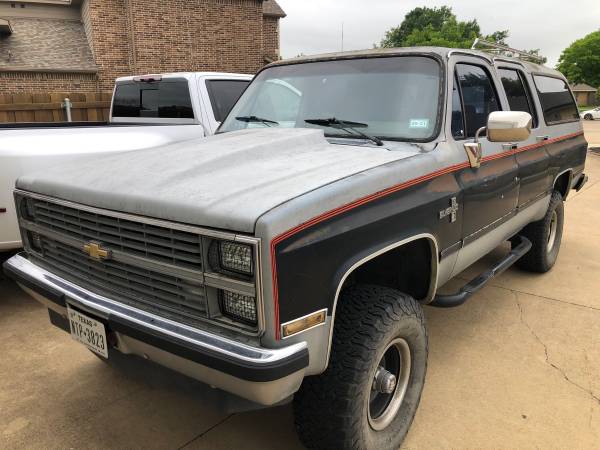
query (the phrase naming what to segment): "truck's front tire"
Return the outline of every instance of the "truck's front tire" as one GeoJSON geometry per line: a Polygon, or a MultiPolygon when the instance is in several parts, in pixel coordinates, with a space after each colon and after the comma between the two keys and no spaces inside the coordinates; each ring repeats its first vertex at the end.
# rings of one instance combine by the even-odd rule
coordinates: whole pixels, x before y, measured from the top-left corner
{"type": "Polygon", "coordinates": [[[555,190],[552,195],[548,209],[543,219],[529,224],[520,233],[532,242],[532,247],[530,251],[517,261],[516,266],[524,270],[540,273],[544,273],[550,270],[556,262],[561,245],[564,219],[564,208],[562,195],[555,190]]]}
{"type": "Polygon", "coordinates": [[[295,424],[301,440],[308,448],[331,449],[398,449],[404,439],[412,422],[419,403],[427,368],[428,340],[424,316],[420,304],[409,296],[392,289],[378,286],[364,285],[345,290],[340,297],[336,312],[331,355],[328,369],[321,375],[307,378],[294,399],[295,424]]]}

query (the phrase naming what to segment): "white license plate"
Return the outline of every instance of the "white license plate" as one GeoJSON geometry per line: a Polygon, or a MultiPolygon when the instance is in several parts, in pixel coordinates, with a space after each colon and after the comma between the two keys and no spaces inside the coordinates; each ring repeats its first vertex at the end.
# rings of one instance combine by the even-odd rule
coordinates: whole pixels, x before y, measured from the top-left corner
{"type": "Polygon", "coordinates": [[[92,351],[105,358],[108,358],[108,352],[105,327],[102,323],[68,307],[67,308],[71,334],[72,338],[83,344],[92,351]]]}

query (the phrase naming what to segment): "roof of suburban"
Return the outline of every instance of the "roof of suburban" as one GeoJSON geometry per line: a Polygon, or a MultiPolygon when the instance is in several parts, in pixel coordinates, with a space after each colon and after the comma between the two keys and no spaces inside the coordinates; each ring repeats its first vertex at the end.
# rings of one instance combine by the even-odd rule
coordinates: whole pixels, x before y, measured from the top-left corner
{"type": "Polygon", "coordinates": [[[571,86],[572,91],[587,92],[596,92],[598,88],[595,88],[589,85],[584,83],[579,83],[581,84],[576,84],[571,86]]]}
{"type": "Polygon", "coordinates": [[[10,23],[13,31],[10,35],[0,37],[0,71],[26,70],[31,71],[39,70],[60,71],[86,71],[95,72],[97,69],[81,22],[76,20],[28,18],[10,18],[10,23]],[[10,57],[5,56],[10,53],[10,57]]]}
{"type": "Polygon", "coordinates": [[[400,48],[379,48],[323,54],[302,56],[277,61],[269,65],[270,66],[333,60],[377,57],[402,55],[411,54],[434,54],[446,59],[453,54],[460,54],[484,59],[491,63],[494,61],[501,61],[512,62],[527,67],[529,71],[560,75],[559,71],[528,61],[502,55],[496,55],[478,50],[449,48],[441,47],[404,47],[400,48]]]}
{"type": "Polygon", "coordinates": [[[286,17],[286,14],[280,6],[275,0],[263,0],[263,14],[266,16],[272,16],[281,18],[286,17]]]}

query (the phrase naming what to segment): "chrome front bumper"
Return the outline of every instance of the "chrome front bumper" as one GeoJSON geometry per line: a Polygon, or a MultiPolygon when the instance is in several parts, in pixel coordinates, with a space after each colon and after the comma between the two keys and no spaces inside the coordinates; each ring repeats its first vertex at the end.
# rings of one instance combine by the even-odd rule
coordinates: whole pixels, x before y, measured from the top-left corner
{"type": "Polygon", "coordinates": [[[24,290],[53,311],[65,317],[67,304],[88,314],[104,323],[107,329],[116,339],[115,350],[125,354],[135,354],[196,379],[260,404],[271,405],[286,399],[299,389],[309,362],[307,344],[303,342],[277,349],[269,349],[247,345],[222,336],[193,328],[128,306],[96,294],[56,276],[28,260],[25,254],[18,254],[4,263],[4,271],[7,276],[15,280],[24,290]]]}

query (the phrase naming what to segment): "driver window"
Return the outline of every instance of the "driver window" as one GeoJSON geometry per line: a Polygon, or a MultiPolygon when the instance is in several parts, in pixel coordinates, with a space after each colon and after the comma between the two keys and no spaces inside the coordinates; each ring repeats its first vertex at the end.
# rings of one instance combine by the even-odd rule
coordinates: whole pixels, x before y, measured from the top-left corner
{"type": "Polygon", "coordinates": [[[463,111],[465,124],[466,137],[470,138],[475,136],[476,131],[480,128],[486,126],[488,117],[490,113],[501,109],[499,105],[498,97],[487,71],[479,66],[467,64],[456,64],[456,74],[460,88],[460,92],[462,96],[463,111]]]}
{"type": "Polygon", "coordinates": [[[451,126],[452,136],[456,139],[465,139],[464,126],[464,118],[462,104],[458,87],[458,81],[455,75],[454,79],[452,95],[452,109],[451,126]]]}

